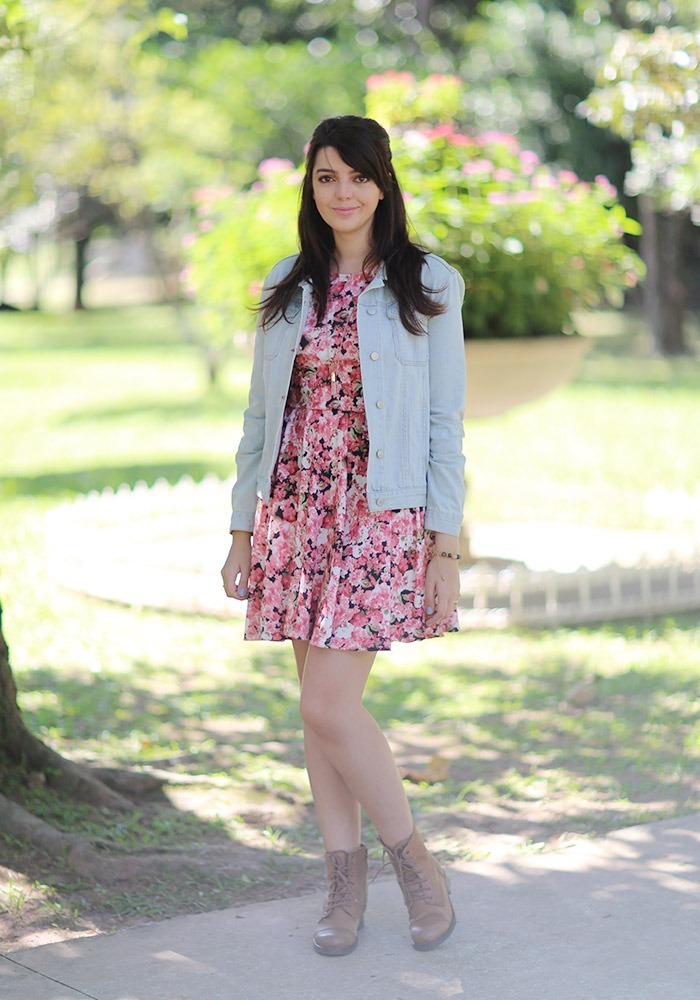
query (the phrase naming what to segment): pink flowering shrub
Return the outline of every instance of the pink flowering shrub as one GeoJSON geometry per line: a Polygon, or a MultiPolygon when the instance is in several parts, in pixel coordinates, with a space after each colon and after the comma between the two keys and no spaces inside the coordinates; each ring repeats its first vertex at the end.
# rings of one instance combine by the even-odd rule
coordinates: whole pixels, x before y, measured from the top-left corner
{"type": "Polygon", "coordinates": [[[237,332],[250,329],[254,322],[253,307],[259,298],[263,280],[270,267],[280,258],[295,251],[297,207],[301,175],[288,160],[272,158],[262,162],[258,169],[258,178],[249,189],[236,191],[230,188],[210,189],[194,192],[196,232],[188,234],[183,241],[183,250],[187,264],[182,276],[185,293],[197,301],[210,336],[222,346],[226,346],[237,332]]]}
{"type": "MultiPolygon", "coordinates": [[[[394,110],[390,123],[396,169],[407,196],[407,206],[413,226],[425,246],[446,259],[463,274],[467,287],[464,311],[465,337],[472,338],[553,335],[573,331],[572,312],[605,304],[622,306],[625,290],[635,285],[645,273],[639,257],[623,242],[623,234],[640,232],[637,224],[626,215],[609,180],[599,175],[593,183],[582,182],[572,170],[557,170],[540,162],[536,152],[521,149],[516,136],[498,132],[472,133],[454,124],[454,100],[446,102],[447,114],[418,124],[407,116],[401,121],[403,107],[419,106],[419,94],[432,78],[418,84],[409,74],[385,74],[374,78],[368,97],[368,113],[382,120],[385,86],[394,110]]],[[[430,89],[431,95],[445,85],[443,76],[430,89]]]]}
{"type": "MultiPolygon", "coordinates": [[[[540,162],[536,152],[521,149],[516,136],[497,132],[476,134],[457,126],[463,86],[457,77],[434,75],[419,83],[411,73],[390,72],[368,78],[367,113],[390,129],[396,169],[405,192],[410,222],[422,244],[447,260],[463,274],[468,289],[463,312],[466,338],[534,336],[573,332],[572,312],[602,304],[622,305],[625,290],[635,285],[644,274],[640,259],[622,240],[625,233],[638,233],[638,225],[627,217],[609,180],[599,175],[592,184],[581,181],[571,170],[557,170],[540,162]]],[[[273,158],[260,164],[258,180],[246,191],[202,192],[197,203],[198,231],[185,250],[188,262],[187,283],[213,323],[230,334],[251,327],[254,317],[250,309],[259,295],[262,279],[277,259],[295,251],[300,172],[288,161],[273,158]]]]}

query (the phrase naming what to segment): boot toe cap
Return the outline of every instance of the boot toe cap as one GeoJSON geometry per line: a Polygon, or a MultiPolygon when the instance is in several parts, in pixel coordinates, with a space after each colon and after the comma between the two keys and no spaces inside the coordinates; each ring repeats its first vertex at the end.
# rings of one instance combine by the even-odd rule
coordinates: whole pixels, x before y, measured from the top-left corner
{"type": "Polygon", "coordinates": [[[443,912],[423,916],[420,920],[412,921],[410,925],[410,934],[414,947],[418,950],[430,950],[437,947],[451,935],[456,923],[456,919],[453,909],[448,916],[443,912]]]}
{"type": "Polygon", "coordinates": [[[321,954],[330,955],[344,955],[350,953],[357,946],[357,934],[349,929],[341,928],[326,928],[317,930],[313,938],[314,949],[321,954]]]}

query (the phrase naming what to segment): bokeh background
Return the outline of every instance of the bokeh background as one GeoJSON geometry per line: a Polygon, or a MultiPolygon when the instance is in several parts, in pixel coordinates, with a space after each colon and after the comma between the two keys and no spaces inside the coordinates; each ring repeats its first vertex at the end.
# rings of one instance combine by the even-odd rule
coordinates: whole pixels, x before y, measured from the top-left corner
{"type": "Polygon", "coordinates": [[[700,384],[697,358],[700,299],[700,25],[695,1],[590,0],[471,2],[363,0],[194,0],[174,8],[146,1],[9,0],[0,7],[0,591],[22,718],[31,731],[72,760],[145,772],[167,783],[160,799],[138,798],[121,818],[61,793],[49,772],[27,773],[0,723],[1,793],[59,831],[108,840],[122,852],[177,850],[209,858],[209,875],[182,861],[177,880],[159,870],[119,882],[72,873],[0,820],[0,919],[9,941],[43,940],[316,887],[320,852],[304,770],[290,651],[243,644],[240,617],[221,600],[218,571],[227,549],[228,487],[247,394],[256,295],[268,266],[293,248],[299,168],[311,129],[325,115],[369,112],[388,127],[415,234],[466,276],[465,340],[472,392],[487,401],[466,420],[468,491],[464,538],[476,561],[465,573],[464,632],[379,657],[368,695],[411,779],[410,794],[434,847],[447,859],[544,849],[629,824],[696,811],[699,798],[700,384]],[[561,365],[544,349],[574,351],[561,365]]]}

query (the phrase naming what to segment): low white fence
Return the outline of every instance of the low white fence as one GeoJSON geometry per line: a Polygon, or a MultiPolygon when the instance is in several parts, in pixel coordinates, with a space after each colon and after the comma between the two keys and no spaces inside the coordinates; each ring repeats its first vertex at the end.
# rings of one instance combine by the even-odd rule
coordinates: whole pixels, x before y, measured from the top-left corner
{"type": "Polygon", "coordinates": [[[675,560],[660,564],[643,564],[633,567],[612,564],[596,570],[583,569],[569,573],[531,571],[517,564],[500,571],[478,564],[462,574],[461,614],[465,623],[484,627],[510,624],[539,625],[579,624],[604,620],[652,616],[700,609],[700,554],[690,562],[675,560]]]}
{"type": "MultiPolygon", "coordinates": [[[[150,487],[143,483],[86,495],[51,512],[47,519],[47,540],[52,576],[63,586],[104,599],[133,605],[223,616],[241,613],[243,606],[224,597],[219,571],[228,546],[228,493],[231,484],[212,476],[197,484],[186,477],[173,486],[163,480],[150,487]]],[[[613,563],[594,569],[580,568],[573,572],[535,571],[516,561],[500,569],[484,561],[463,570],[460,616],[464,626],[495,627],[511,624],[544,625],[572,624],[700,610],[700,552],[690,533],[682,552],[663,546],[664,532],[654,535],[653,556],[641,552],[634,565],[613,563]]]]}

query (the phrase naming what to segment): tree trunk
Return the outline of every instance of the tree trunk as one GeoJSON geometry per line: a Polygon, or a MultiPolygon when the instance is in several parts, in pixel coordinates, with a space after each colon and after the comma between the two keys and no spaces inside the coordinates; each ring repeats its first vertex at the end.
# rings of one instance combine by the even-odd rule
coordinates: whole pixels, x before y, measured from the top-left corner
{"type": "Polygon", "coordinates": [[[664,355],[680,355],[688,352],[683,329],[686,295],[683,271],[683,249],[688,220],[687,213],[669,213],[657,212],[650,197],[640,197],[642,229],[641,252],[647,268],[647,277],[643,286],[644,306],[651,326],[655,350],[664,355]]]}
{"type": "Polygon", "coordinates": [[[77,239],[75,245],[76,249],[75,264],[75,296],[74,309],[77,311],[84,309],[83,296],[83,292],[85,277],[86,257],[87,247],[89,243],[90,235],[77,239]]]}
{"type": "Polygon", "coordinates": [[[43,783],[90,803],[118,810],[132,809],[132,803],[123,795],[113,790],[91,773],[89,769],[76,764],[62,757],[45,744],[26,728],[17,701],[17,690],[9,660],[9,652],[2,630],[2,609],[0,605],[0,786],[6,786],[10,775],[25,781],[32,775],[43,783]]]}
{"type": "Polygon", "coordinates": [[[147,794],[162,787],[165,780],[154,775],[107,768],[91,768],[78,765],[62,757],[44,744],[26,728],[17,701],[17,691],[9,660],[9,654],[2,630],[2,609],[0,605],[0,836],[12,837],[26,848],[31,847],[47,854],[86,878],[112,882],[188,871],[194,875],[210,871],[211,863],[208,859],[191,858],[176,848],[126,854],[120,846],[107,840],[61,830],[33,814],[28,807],[17,801],[23,785],[47,785],[75,798],[115,810],[133,810],[134,803],[125,796],[147,794]]]}

